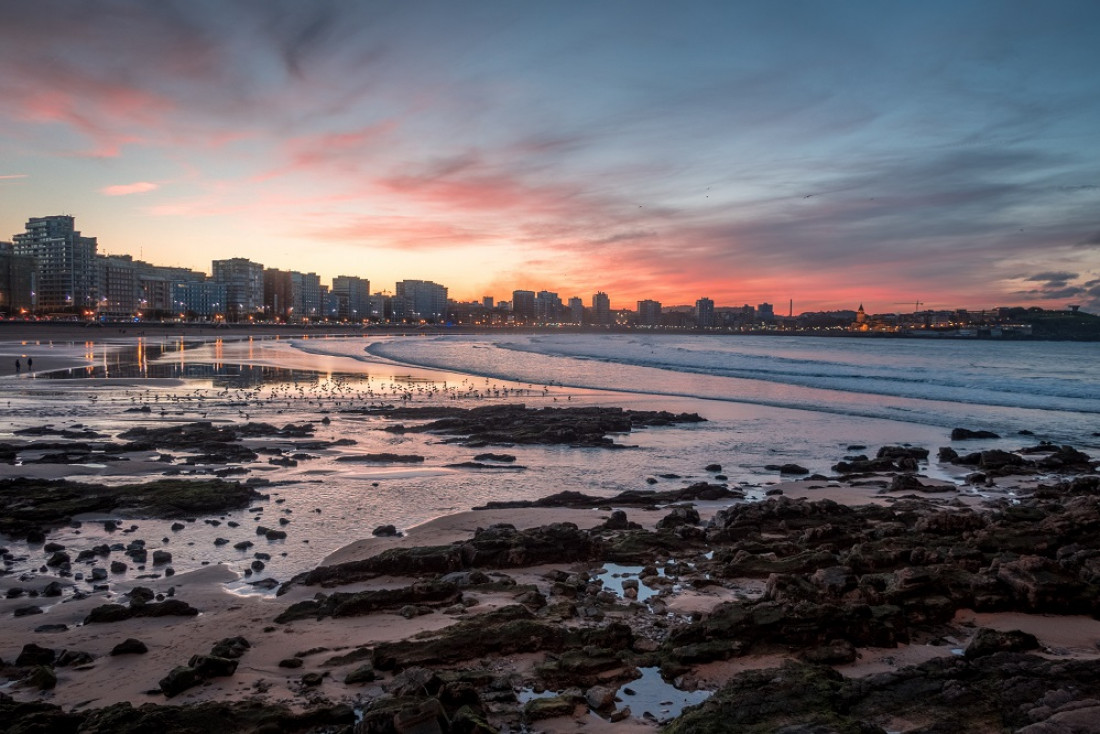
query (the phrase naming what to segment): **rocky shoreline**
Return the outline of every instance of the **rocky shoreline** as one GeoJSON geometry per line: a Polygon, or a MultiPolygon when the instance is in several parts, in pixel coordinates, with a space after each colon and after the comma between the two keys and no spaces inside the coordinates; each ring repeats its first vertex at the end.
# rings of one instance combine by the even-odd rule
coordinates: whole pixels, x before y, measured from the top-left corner
{"type": "MultiPolygon", "coordinates": [[[[211,586],[219,569],[149,575],[108,605],[93,593],[63,596],[60,583],[8,583],[0,608],[13,632],[0,665],[0,721],[9,732],[193,731],[408,732],[632,731],[662,724],[671,732],[798,732],[1083,731],[1100,717],[1100,622],[1069,646],[1051,641],[1059,619],[1100,618],[1100,481],[1095,460],[1073,447],[1037,443],[1011,451],[937,451],[937,461],[975,469],[962,487],[926,477],[930,449],[883,445],[871,458],[853,445],[827,475],[815,474],[771,488],[761,502],[743,502],[744,492],[726,485],[720,464],[700,468],[710,479],[667,490],[631,490],[606,498],[569,490],[531,502],[496,502],[403,538],[391,528],[281,585],[275,597],[237,597],[211,586]],[[897,656],[885,672],[862,672],[861,662],[897,656]],[[994,621],[1027,619],[1030,631],[994,621]],[[984,500],[966,487],[997,488],[984,500]]],[[[195,476],[116,486],[14,478],[4,485],[3,531],[35,542],[49,528],[92,508],[173,517],[256,501],[255,485],[195,476]]],[[[596,448],[618,445],[607,435],[701,420],[697,415],[610,409],[495,406],[488,408],[386,408],[386,419],[419,421],[398,431],[432,432],[469,447],[534,442],[596,448]]],[[[316,439],[311,425],[214,425],[199,422],[105,436],[81,429],[71,436],[47,431],[5,448],[11,460],[122,455],[136,451],[171,451],[178,466],[190,455],[243,463],[353,445],[316,439]],[[246,443],[257,438],[279,442],[278,455],[246,443]]],[[[77,558],[44,544],[43,567],[71,575],[81,563],[98,563],[116,549],[77,558]]],[[[512,467],[511,454],[484,453],[478,463],[512,467]]],[[[142,546],[119,546],[135,564],[149,562],[142,546]]],[[[360,461],[420,462],[396,455],[360,454],[360,461]]],[[[153,567],[170,568],[171,558],[153,554],[153,567]]]]}

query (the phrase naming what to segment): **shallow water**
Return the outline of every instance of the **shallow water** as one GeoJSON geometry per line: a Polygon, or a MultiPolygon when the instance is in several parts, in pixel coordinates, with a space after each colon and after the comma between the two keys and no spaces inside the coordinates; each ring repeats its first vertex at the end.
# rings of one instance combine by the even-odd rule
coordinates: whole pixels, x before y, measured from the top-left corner
{"type": "MultiPolygon", "coordinates": [[[[675,372],[665,367],[553,354],[549,351],[616,352],[660,347],[664,342],[646,337],[577,337],[576,345],[563,337],[510,336],[500,345],[501,337],[369,337],[150,343],[90,346],[90,355],[111,377],[96,377],[96,369],[77,371],[94,379],[6,380],[7,420],[0,427],[0,441],[14,441],[13,429],[50,423],[58,427],[86,426],[113,436],[129,428],[198,421],[314,423],[317,439],[353,438],[355,447],[305,452],[313,457],[287,469],[261,461],[249,465],[250,475],[273,481],[261,490],[270,496],[249,509],[190,519],[182,530],[171,531],[172,520],[123,519],[133,533],[107,532],[98,518],[52,532],[48,539],[66,545],[72,555],[95,544],[144,539],[149,550],[170,550],[176,573],[220,562],[242,573],[241,583],[267,578],[282,580],[316,566],[326,555],[387,523],[402,529],[494,500],[536,499],[566,489],[607,496],[629,489],[666,489],[715,478],[703,468],[718,462],[730,484],[743,486],[751,499],[760,499],[768,485],[786,478],[766,466],[793,462],[822,474],[848,453],[872,453],[883,444],[910,443],[934,449],[946,444],[953,424],[1001,431],[1005,439],[968,443],[966,448],[1017,448],[1062,432],[1026,438],[1014,435],[1032,408],[947,403],[941,414],[932,400],[753,382],[753,391],[730,398],[732,376],[675,372]],[[536,407],[590,404],[697,412],[708,422],[637,431],[616,440],[637,448],[616,451],[537,446],[494,449],[514,454],[525,472],[447,468],[481,453],[426,434],[393,434],[381,430],[390,420],[340,411],[383,404],[472,406],[520,401],[536,407]],[[338,454],[386,452],[425,455],[422,465],[377,465],[335,462],[338,454]],[[801,395],[821,396],[821,410],[766,405],[766,389],[812,391],[801,395]],[[284,541],[269,541],[254,532],[258,524],[287,531],[284,541]],[[258,552],[271,555],[263,570],[243,578],[258,552]],[[913,421],[894,420],[913,400],[920,404],[913,421]],[[843,403],[863,404],[857,412],[837,407],[843,403]],[[244,552],[232,546],[245,540],[255,544],[244,552]]],[[[61,467],[60,476],[119,484],[158,476],[170,465],[134,461],[128,472],[96,465],[61,467]]],[[[41,548],[0,538],[16,559],[5,564],[14,575],[37,574],[46,556],[41,548]]],[[[1082,399],[1083,411],[1046,410],[1045,425],[1081,430],[1092,425],[1091,403],[1082,399]]],[[[921,470],[932,477],[958,480],[966,472],[933,461],[921,470]]],[[[714,352],[717,342],[702,336],[697,344],[685,337],[671,346],[714,352]]],[[[130,567],[125,579],[160,571],[130,567]]],[[[251,445],[290,445],[274,440],[256,440],[251,445]]],[[[761,340],[791,348],[793,340],[761,340]]],[[[30,464],[7,473],[39,471],[30,464]]],[[[92,565],[74,564],[74,570],[89,572],[92,565]]],[[[905,356],[892,346],[894,364],[905,356]]],[[[838,360],[835,344],[826,359],[838,360]]]]}

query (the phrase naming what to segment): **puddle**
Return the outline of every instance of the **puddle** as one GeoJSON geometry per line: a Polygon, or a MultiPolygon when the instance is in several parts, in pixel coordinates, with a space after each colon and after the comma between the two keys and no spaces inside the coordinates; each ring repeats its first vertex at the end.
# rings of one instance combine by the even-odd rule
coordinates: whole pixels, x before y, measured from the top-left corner
{"type": "MultiPolygon", "coordinates": [[[[644,602],[650,598],[657,595],[658,591],[647,586],[638,579],[638,575],[642,570],[644,566],[624,566],[612,563],[603,563],[604,572],[597,574],[596,577],[602,580],[604,589],[613,592],[621,597],[626,598],[623,587],[623,581],[630,579],[638,580],[638,593],[636,601],[644,602]]],[[[658,567],[658,576],[665,576],[663,567],[658,567]]]]}
{"type": "Polygon", "coordinates": [[[547,690],[540,692],[536,692],[531,688],[523,688],[516,692],[517,699],[522,706],[532,700],[544,698],[550,698],[559,695],[559,691],[547,690]]]}
{"type": "Polygon", "coordinates": [[[633,717],[640,718],[648,713],[659,722],[664,722],[679,716],[686,707],[701,703],[711,696],[713,692],[704,690],[690,691],[683,691],[662,679],[658,667],[640,668],[642,676],[623,685],[617,692],[617,696],[621,701],[619,708],[629,706],[633,717]]]}

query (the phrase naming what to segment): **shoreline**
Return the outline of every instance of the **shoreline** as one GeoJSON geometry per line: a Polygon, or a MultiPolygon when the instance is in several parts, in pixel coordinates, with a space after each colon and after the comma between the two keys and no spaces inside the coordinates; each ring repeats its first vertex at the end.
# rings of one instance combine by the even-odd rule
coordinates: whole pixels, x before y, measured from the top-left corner
{"type": "MultiPolygon", "coordinates": [[[[916,463],[919,489],[891,483],[907,471],[890,470],[846,480],[836,475],[771,481],[726,482],[720,471],[698,465],[671,478],[658,477],[657,455],[674,456],[692,428],[670,427],[631,433],[627,442],[641,444],[642,452],[612,451],[598,456],[577,448],[507,448],[536,471],[563,462],[580,461],[571,476],[584,477],[587,472],[607,473],[616,465],[641,488],[659,490],[715,482],[746,495],[750,502],[698,500],[650,506],[617,505],[614,496],[599,500],[595,508],[550,507],[452,511],[409,525],[403,537],[369,537],[372,523],[360,524],[360,534],[324,553],[312,569],[329,569],[324,584],[295,582],[280,596],[240,592],[248,578],[240,573],[254,549],[242,550],[237,563],[210,565],[168,576],[153,565],[146,574],[105,579],[110,591],[71,597],[72,576],[39,573],[24,581],[8,575],[0,576],[4,591],[23,586],[38,593],[0,599],[6,641],[0,644],[0,658],[10,666],[28,641],[53,649],[79,650],[92,656],[85,666],[53,668],[57,687],[39,691],[25,682],[4,690],[21,700],[47,702],[88,711],[118,702],[184,705],[208,701],[255,701],[305,712],[323,704],[344,703],[370,713],[372,701],[388,701],[403,686],[401,667],[424,667],[411,661],[390,669],[389,650],[401,657],[424,647],[417,634],[456,635],[466,623],[484,624],[489,631],[516,615],[544,635],[557,628],[582,637],[618,622],[632,630],[632,642],[600,658],[607,667],[590,673],[566,672],[553,667],[573,654],[570,646],[513,649],[504,637],[499,652],[486,651],[463,663],[426,663],[428,670],[445,676],[458,675],[462,685],[485,686],[465,677],[484,662],[499,686],[522,693],[520,701],[498,710],[487,704],[490,689],[478,688],[482,708],[502,721],[525,721],[539,731],[652,731],[661,713],[655,708],[652,719],[642,717],[642,702],[624,692],[657,666],[668,666],[685,691],[664,682],[655,703],[701,689],[713,690],[741,679],[742,675],[797,660],[815,648],[775,642],[732,656],[707,636],[707,624],[721,624],[732,607],[785,603],[773,576],[800,578],[799,583],[831,583],[817,573],[834,565],[791,570],[786,564],[795,545],[819,542],[792,521],[772,526],[763,515],[759,541],[740,543],[741,530],[727,537],[722,527],[734,519],[729,508],[772,507],[777,513],[798,510],[792,517],[809,517],[824,539],[844,526],[847,508],[855,508],[872,523],[882,523],[879,512],[898,518],[980,515],[998,516],[1015,502],[1032,502],[1037,488],[1056,479],[1057,472],[1029,477],[999,476],[993,486],[961,484],[961,473],[952,482],[932,478],[933,460],[916,463]],[[169,671],[210,650],[231,635],[243,635],[250,644],[231,676],[214,676],[171,697],[149,693],[169,671]],[[137,586],[197,609],[198,616],[136,618],[105,624],[88,624],[84,619],[105,602],[132,607],[131,595],[137,586]],[[487,580],[442,590],[441,601],[425,600],[424,589],[440,589],[442,566],[399,565],[420,557],[454,564],[453,553],[440,548],[463,548],[462,554],[485,553],[487,580]],[[338,616],[318,608],[304,616],[277,621],[297,604],[317,604],[318,594],[333,599],[358,595],[361,605],[383,597],[406,600],[359,615],[338,616]],[[617,712],[629,707],[625,718],[613,723],[611,710],[583,701],[598,688],[611,689],[617,712]],[[113,656],[110,651],[125,637],[140,638],[149,650],[146,654],[113,656]],[[703,635],[702,647],[688,655],[670,641],[678,635],[703,635]],[[343,680],[366,664],[373,660],[373,679],[352,685],[343,680]],[[554,693],[544,704],[522,700],[532,686],[544,686],[554,693]],[[54,580],[64,588],[59,604],[40,594],[54,580]],[[654,595],[643,605],[631,600],[626,589],[654,595]],[[16,616],[16,609],[41,603],[42,613],[16,616]],[[67,626],[64,630],[37,631],[47,623],[67,626]],[[545,544],[544,533],[569,540],[545,544]],[[575,555],[571,551],[590,542],[591,550],[575,555]],[[513,549],[500,556],[500,542],[513,549]],[[584,713],[590,706],[604,716],[584,713]],[[620,522],[613,510],[626,512],[620,522]],[[298,659],[297,668],[283,664],[298,659]],[[642,575],[649,565],[655,574],[642,575]]],[[[1052,617],[1045,612],[977,611],[960,606],[948,617],[913,629],[893,646],[875,646],[857,638],[854,660],[826,663],[850,679],[956,659],[980,628],[1010,632],[1016,629],[1035,635],[1043,647],[1037,660],[1090,661],[1100,658],[1100,622],[1080,614],[1052,617]]],[[[185,385],[167,391],[131,390],[132,382],[115,390],[116,409],[88,404],[62,422],[106,433],[115,443],[122,428],[191,426],[209,411],[219,426],[240,426],[255,420],[284,422],[282,403],[295,406],[293,415],[333,418],[313,440],[329,441],[380,419],[336,412],[336,402],[364,387],[343,386],[335,396],[319,388],[296,399],[286,389],[263,401],[227,391],[202,403],[185,385]],[[123,420],[121,413],[144,403],[159,407],[123,420]],[[243,415],[242,399],[251,400],[250,416],[243,415]]],[[[275,478],[290,470],[301,487],[314,477],[323,483],[358,481],[366,491],[380,492],[391,482],[400,493],[401,482],[457,482],[458,487],[494,482],[511,491],[501,472],[439,474],[448,462],[490,449],[470,448],[412,434],[355,433],[403,454],[421,450],[429,458],[424,469],[400,467],[400,475],[358,468],[334,475],[329,469],[281,468],[255,462],[252,477],[275,478]]],[[[217,534],[233,539],[251,537],[268,557],[301,540],[316,539],[332,520],[321,514],[313,527],[304,523],[310,507],[296,489],[275,485],[264,502],[237,513],[196,514],[196,523],[186,523],[189,542],[205,545],[217,534]],[[280,518],[288,520],[289,539],[263,542],[245,521],[272,526],[280,518]],[[227,519],[242,525],[230,532],[227,519]]],[[[238,439],[243,445],[288,456],[294,441],[286,438],[238,439]]],[[[167,521],[136,520],[137,532],[129,537],[151,539],[172,534],[167,521]]],[[[72,551],[95,542],[91,520],[64,532],[72,551]]],[[[577,391],[556,388],[526,397],[536,407],[566,407],[553,401],[577,391]]],[[[164,464],[120,462],[118,479],[163,470],[164,464]]],[[[334,457],[376,449],[371,446],[315,449],[328,455],[318,466],[339,468],[334,457]]],[[[851,527],[843,544],[892,542],[892,535],[866,535],[851,527]]],[[[578,406],[614,402],[613,393],[594,391],[577,399],[578,406]]],[[[652,397],[631,407],[690,406],[691,402],[652,397]]],[[[418,405],[447,404],[446,392],[429,399],[426,392],[443,389],[432,381],[418,405]]],[[[179,556],[192,546],[175,541],[163,547],[179,556]]],[[[15,549],[48,560],[42,546],[15,549]]],[[[129,529],[123,524],[112,538],[125,543],[129,529]]],[[[594,637],[587,646],[603,645],[605,637],[594,637]]],[[[251,356],[253,362],[272,361],[272,356],[251,356]]],[[[182,453],[175,452],[175,465],[184,466],[182,453]]],[[[472,398],[461,404],[476,407],[483,404],[472,398]]],[[[506,475],[523,484],[524,473],[506,475]]],[[[98,391],[107,402],[111,389],[98,391]]],[[[966,565],[967,574],[981,569],[966,565]]],[[[248,349],[235,342],[226,347],[248,349]]],[[[829,604],[846,603],[839,596],[829,604]]]]}

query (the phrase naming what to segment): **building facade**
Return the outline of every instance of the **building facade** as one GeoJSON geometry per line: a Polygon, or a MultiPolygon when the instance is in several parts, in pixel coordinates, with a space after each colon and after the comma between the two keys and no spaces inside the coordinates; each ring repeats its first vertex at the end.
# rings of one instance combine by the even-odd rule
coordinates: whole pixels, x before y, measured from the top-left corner
{"type": "Polygon", "coordinates": [[[29,218],[25,226],[25,232],[14,235],[13,242],[13,255],[34,258],[37,274],[37,281],[32,299],[35,310],[46,313],[55,312],[79,314],[95,309],[98,303],[96,258],[97,240],[93,237],[84,237],[76,230],[74,217],[66,215],[29,218]]]}
{"type": "Polygon", "coordinates": [[[568,301],[568,310],[571,323],[578,324],[582,324],[584,320],[584,310],[583,299],[579,297],[571,297],[568,301]]]}
{"type": "MultiPolygon", "coordinates": [[[[395,301],[399,301],[402,309],[401,318],[414,320],[441,321],[445,319],[447,311],[447,287],[430,281],[412,280],[405,280],[397,283],[395,290],[395,301]]],[[[397,307],[395,302],[395,312],[397,307]]]]}
{"type": "Polygon", "coordinates": [[[598,292],[592,296],[592,314],[593,322],[598,325],[610,325],[612,321],[609,296],[603,292],[598,292]]]}
{"type": "Polygon", "coordinates": [[[264,304],[264,266],[244,258],[233,258],[212,261],[213,280],[225,285],[227,302],[225,311],[227,320],[236,322],[248,320],[252,316],[263,313],[264,304]]]}
{"type": "Polygon", "coordinates": [[[514,290],[512,294],[512,311],[514,321],[518,323],[530,323],[534,321],[536,310],[535,301],[536,295],[534,291],[524,290],[514,290]]]}
{"type": "Polygon", "coordinates": [[[225,317],[227,300],[227,288],[225,284],[212,280],[202,280],[185,279],[175,281],[172,285],[172,297],[174,308],[188,319],[218,320],[225,317]]]}
{"type": "Polygon", "coordinates": [[[698,328],[710,328],[716,326],[715,317],[715,305],[713,300],[707,297],[703,297],[696,301],[695,308],[695,323],[698,328]]]}
{"type": "Polygon", "coordinates": [[[644,326],[657,326],[661,324],[662,308],[662,304],[658,301],[646,299],[637,302],[637,324],[644,326]]]}
{"type": "Polygon", "coordinates": [[[337,314],[338,318],[353,321],[362,321],[370,316],[370,280],[353,276],[338,276],[333,279],[330,294],[338,301],[337,314]]]}
{"type": "Polygon", "coordinates": [[[37,275],[37,266],[34,258],[23,255],[16,255],[13,244],[8,242],[0,242],[0,314],[12,316],[30,314],[34,309],[33,295],[36,289],[37,275]]]}

